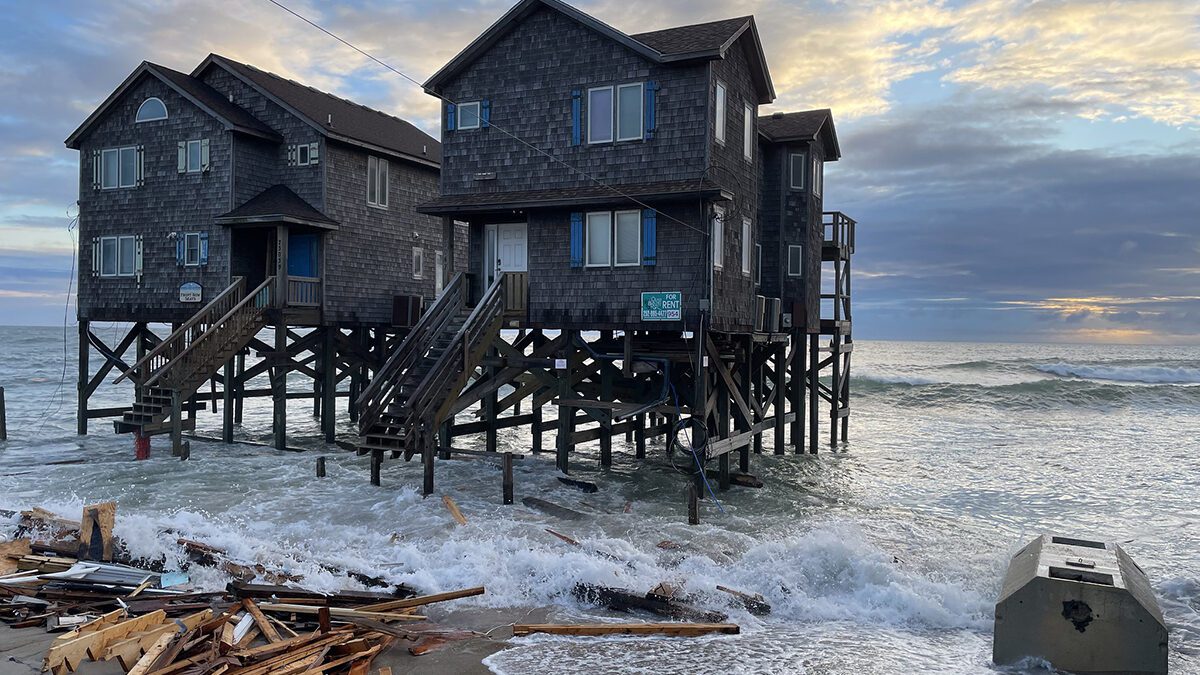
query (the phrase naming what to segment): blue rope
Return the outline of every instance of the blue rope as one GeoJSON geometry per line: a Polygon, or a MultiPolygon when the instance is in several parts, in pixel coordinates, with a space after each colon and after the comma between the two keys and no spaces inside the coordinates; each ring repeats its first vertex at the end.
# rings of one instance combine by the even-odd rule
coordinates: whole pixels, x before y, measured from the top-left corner
{"type": "MultiPolygon", "coordinates": [[[[691,454],[707,492],[722,514],[726,513],[711,486],[695,448],[692,445],[690,434],[688,434],[687,438],[689,454],[691,454]]],[[[685,424],[685,420],[683,420],[682,411],[679,404],[678,395],[673,383],[668,378],[668,382],[673,396],[673,402],[680,420],[676,427],[681,426],[685,424]]]]}

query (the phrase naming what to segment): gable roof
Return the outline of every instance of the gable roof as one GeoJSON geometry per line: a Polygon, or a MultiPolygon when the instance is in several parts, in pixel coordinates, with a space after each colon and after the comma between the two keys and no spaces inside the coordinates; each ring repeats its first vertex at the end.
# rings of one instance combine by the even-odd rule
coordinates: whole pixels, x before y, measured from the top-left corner
{"type": "Polygon", "coordinates": [[[227,129],[275,141],[283,140],[279,135],[248,112],[231,102],[207,84],[181,72],[144,60],[84,121],[64,142],[69,148],[78,149],[81,139],[94,124],[132,87],[144,76],[156,78],[198,107],[222,122],[227,129]]]}
{"type": "Polygon", "coordinates": [[[771,103],[775,96],[765,57],[752,16],[679,27],[633,35],[627,34],[559,0],[521,0],[424,83],[425,90],[434,94],[449,80],[476,60],[527,17],[540,8],[549,8],[626,47],[650,61],[664,64],[724,58],[727,51],[746,32],[752,40],[750,60],[761,103],[771,103]]]}
{"type": "Polygon", "coordinates": [[[197,78],[210,66],[221,67],[245,83],[300,117],[322,133],[333,139],[397,155],[436,168],[441,163],[441,146],[439,142],[407,121],[220,55],[210,54],[191,74],[197,78]]]}
{"type": "Polygon", "coordinates": [[[328,229],[337,229],[337,222],[330,218],[310,204],[285,185],[277,184],[266,189],[240,206],[215,218],[213,222],[226,225],[271,222],[287,222],[311,225],[328,229]]]}
{"type": "Polygon", "coordinates": [[[772,114],[758,117],[759,133],[769,140],[775,142],[802,141],[811,141],[820,137],[824,148],[827,161],[835,161],[840,158],[841,154],[830,108],[787,113],[777,112],[772,114]]]}

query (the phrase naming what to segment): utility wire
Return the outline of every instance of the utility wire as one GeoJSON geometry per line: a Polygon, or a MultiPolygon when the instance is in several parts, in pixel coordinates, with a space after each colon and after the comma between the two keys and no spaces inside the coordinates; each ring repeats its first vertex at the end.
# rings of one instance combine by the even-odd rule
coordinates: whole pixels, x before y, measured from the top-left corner
{"type": "MultiPolygon", "coordinates": [[[[488,128],[493,128],[521,144],[623,198],[627,199],[644,208],[654,210],[672,221],[702,234],[708,233],[704,230],[660,211],[633,196],[628,194],[575,166],[528,142],[489,120],[488,128]]],[[[428,93],[449,104],[456,105],[456,102],[437,92],[426,90],[423,84],[410,76],[290,8],[278,0],[265,0],[276,6],[357,52],[390,71],[421,88],[428,93]]]]}

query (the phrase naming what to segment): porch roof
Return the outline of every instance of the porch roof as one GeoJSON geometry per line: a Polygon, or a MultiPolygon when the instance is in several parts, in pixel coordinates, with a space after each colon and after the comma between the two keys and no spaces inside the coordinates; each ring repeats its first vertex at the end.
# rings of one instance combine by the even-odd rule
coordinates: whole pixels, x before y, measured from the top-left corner
{"type": "Polygon", "coordinates": [[[338,222],[330,218],[311,205],[285,185],[277,184],[266,189],[240,206],[215,218],[214,222],[224,225],[259,224],[283,222],[306,225],[324,229],[334,230],[338,229],[338,222]]]}
{"type": "Polygon", "coordinates": [[[688,199],[733,199],[732,191],[707,179],[618,185],[614,186],[600,185],[523,191],[474,193],[458,195],[444,195],[435,200],[416,206],[417,212],[434,215],[449,215],[475,213],[506,212],[544,208],[583,206],[633,200],[649,202],[688,199]]]}

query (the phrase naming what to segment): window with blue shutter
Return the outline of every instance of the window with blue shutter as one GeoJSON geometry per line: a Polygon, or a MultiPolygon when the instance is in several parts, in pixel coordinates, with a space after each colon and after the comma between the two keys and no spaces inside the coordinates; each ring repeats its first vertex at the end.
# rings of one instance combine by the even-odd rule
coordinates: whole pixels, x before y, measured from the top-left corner
{"type": "Polygon", "coordinates": [[[582,267],[584,255],[583,216],[582,212],[575,212],[570,215],[571,220],[570,225],[570,243],[571,267],[582,267]]]}
{"type": "Polygon", "coordinates": [[[481,110],[481,115],[480,126],[484,128],[490,127],[490,99],[485,99],[480,102],[481,110]]]}
{"type": "Polygon", "coordinates": [[[184,233],[177,233],[178,235],[176,240],[177,248],[177,263],[179,266],[183,266],[185,262],[185,237],[184,233]]]}
{"type": "Polygon", "coordinates": [[[199,234],[199,265],[204,266],[208,265],[209,242],[209,232],[203,232],[199,234]]]}
{"type": "Polygon", "coordinates": [[[652,209],[645,209],[643,212],[642,235],[643,236],[642,249],[643,253],[642,264],[648,266],[656,266],[656,211],[652,209]]]}
{"type": "Polygon", "coordinates": [[[580,90],[572,90],[572,146],[579,146],[581,143],[581,123],[582,107],[581,98],[582,94],[580,90]]]}
{"type": "Polygon", "coordinates": [[[645,129],[644,138],[647,140],[651,139],[656,129],[656,93],[660,86],[655,82],[652,81],[647,83],[645,90],[645,129]]]}
{"type": "Polygon", "coordinates": [[[447,104],[446,120],[445,125],[447,131],[454,131],[456,127],[456,106],[452,102],[447,104]]]}

